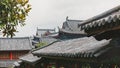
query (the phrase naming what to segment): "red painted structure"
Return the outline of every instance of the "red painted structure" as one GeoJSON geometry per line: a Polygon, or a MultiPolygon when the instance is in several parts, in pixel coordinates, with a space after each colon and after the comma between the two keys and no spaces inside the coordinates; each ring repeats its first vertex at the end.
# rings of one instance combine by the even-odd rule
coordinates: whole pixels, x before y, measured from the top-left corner
{"type": "Polygon", "coordinates": [[[30,51],[1,51],[0,54],[0,60],[15,60],[19,58],[19,56],[21,56],[26,54],[30,51]]]}

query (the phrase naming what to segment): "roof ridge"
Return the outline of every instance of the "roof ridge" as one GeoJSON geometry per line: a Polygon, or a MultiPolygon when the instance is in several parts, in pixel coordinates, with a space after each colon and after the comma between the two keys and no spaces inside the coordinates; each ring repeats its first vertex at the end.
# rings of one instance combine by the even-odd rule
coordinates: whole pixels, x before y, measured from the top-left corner
{"type": "Polygon", "coordinates": [[[57,42],[59,42],[59,40],[58,40],[56,41],[55,41],[45,46],[39,47],[35,49],[31,50],[31,52],[37,51],[38,50],[49,46],[57,42]]]}
{"type": "Polygon", "coordinates": [[[72,21],[83,22],[85,20],[77,20],[69,19],[66,21],[72,21]]]}
{"type": "Polygon", "coordinates": [[[102,13],[92,17],[86,20],[81,24],[79,24],[79,26],[87,24],[91,22],[102,18],[108,16],[108,15],[118,11],[120,10],[120,5],[119,5],[115,7],[106,11],[102,13]]]}
{"type": "Polygon", "coordinates": [[[46,30],[55,31],[55,27],[54,29],[37,29],[37,31],[40,30],[46,30]]]}
{"type": "Polygon", "coordinates": [[[0,51],[7,51],[12,50],[10,51],[18,50],[16,51],[23,50],[30,50],[34,47],[32,47],[32,43],[30,39],[30,37],[21,37],[19,38],[0,38],[0,51]]]}
{"type": "Polygon", "coordinates": [[[0,38],[1,39],[29,39],[31,37],[14,37],[12,38],[0,38]]]}

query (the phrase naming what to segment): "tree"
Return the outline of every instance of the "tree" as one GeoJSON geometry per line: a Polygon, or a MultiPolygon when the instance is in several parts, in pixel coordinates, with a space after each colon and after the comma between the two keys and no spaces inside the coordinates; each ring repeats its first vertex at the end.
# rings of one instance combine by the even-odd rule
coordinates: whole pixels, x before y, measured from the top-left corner
{"type": "Polygon", "coordinates": [[[0,0],[0,29],[3,33],[3,36],[12,37],[16,35],[13,33],[17,32],[17,26],[19,25],[24,26],[25,25],[24,21],[25,23],[26,17],[27,15],[28,17],[28,14],[31,9],[31,7],[29,3],[28,2],[30,1],[26,0],[0,0]]]}
{"type": "Polygon", "coordinates": [[[38,42],[40,43],[36,44],[37,48],[40,47],[47,45],[47,43],[45,42],[38,42]]]}

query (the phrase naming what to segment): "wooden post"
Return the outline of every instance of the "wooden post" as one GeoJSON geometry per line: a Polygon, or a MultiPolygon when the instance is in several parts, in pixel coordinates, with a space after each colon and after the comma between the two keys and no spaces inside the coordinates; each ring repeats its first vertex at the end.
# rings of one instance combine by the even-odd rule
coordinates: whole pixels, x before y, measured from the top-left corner
{"type": "Polygon", "coordinates": [[[11,51],[10,53],[10,60],[14,59],[13,58],[13,55],[11,51]]]}

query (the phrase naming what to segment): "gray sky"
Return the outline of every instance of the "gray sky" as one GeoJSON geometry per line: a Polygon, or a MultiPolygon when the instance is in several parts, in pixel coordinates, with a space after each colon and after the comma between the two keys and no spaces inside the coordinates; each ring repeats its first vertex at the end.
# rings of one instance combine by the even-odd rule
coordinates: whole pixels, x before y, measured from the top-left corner
{"type": "Polygon", "coordinates": [[[66,16],[69,16],[69,20],[70,19],[85,20],[89,18],[99,14],[103,12],[116,6],[120,5],[120,0],[29,0],[31,5],[32,5],[32,9],[27,18],[27,19],[25,23],[27,24],[23,27],[18,27],[18,31],[20,31],[15,35],[18,36],[23,36],[21,37],[27,36],[31,36],[35,35],[37,27],[42,28],[55,28],[59,26],[60,28],[62,24],[65,20],[66,16]]]}

